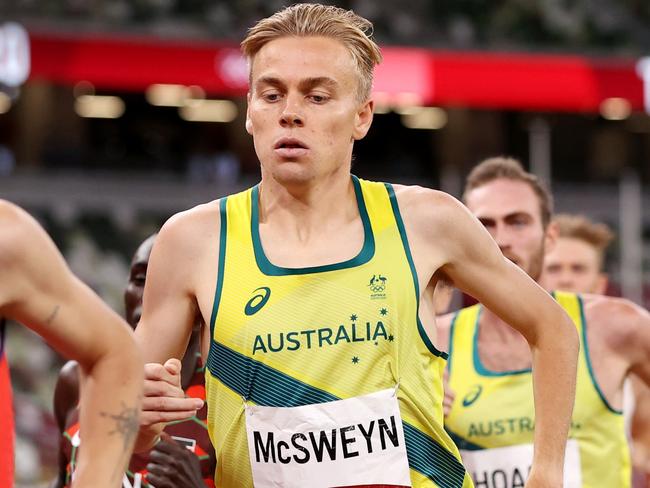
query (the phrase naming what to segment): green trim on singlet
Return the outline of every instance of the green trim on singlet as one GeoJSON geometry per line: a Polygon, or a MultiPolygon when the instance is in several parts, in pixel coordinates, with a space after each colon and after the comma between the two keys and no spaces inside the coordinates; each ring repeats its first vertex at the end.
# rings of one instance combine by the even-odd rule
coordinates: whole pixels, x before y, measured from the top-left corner
{"type": "Polygon", "coordinates": [[[452,364],[451,358],[452,358],[454,338],[456,323],[459,313],[459,311],[456,311],[453,316],[450,326],[448,341],[448,353],[447,370],[449,375],[451,374],[452,364]]]}
{"type": "Polygon", "coordinates": [[[484,307],[480,306],[480,307],[476,317],[473,341],[473,359],[475,371],[481,376],[496,377],[508,376],[531,373],[533,368],[528,368],[517,370],[511,370],[500,372],[492,371],[486,368],[481,361],[479,351],[478,339],[479,331],[480,317],[484,307]]]}
{"type": "Polygon", "coordinates": [[[589,348],[587,336],[587,324],[584,311],[584,306],[582,296],[576,295],[579,305],[581,321],[582,321],[582,335],[584,354],[590,378],[595,389],[606,408],[613,413],[619,415],[623,415],[622,410],[617,410],[611,406],[605,397],[598,383],[593,370],[590,358],[589,348]]]}
{"type": "Polygon", "coordinates": [[[225,263],[226,246],[227,226],[227,197],[223,197],[219,202],[220,216],[220,235],[219,239],[220,243],[218,262],[218,273],[214,298],[210,322],[210,338],[214,337],[214,327],[223,286],[225,263]]]}
{"type": "Polygon", "coordinates": [[[465,468],[461,463],[443,447],[421,431],[408,423],[403,421],[403,425],[406,445],[407,449],[407,456],[410,468],[414,469],[433,481],[441,488],[458,488],[462,487],[465,475],[465,468]]]}
{"type": "Polygon", "coordinates": [[[262,246],[259,231],[259,185],[253,187],[251,200],[251,231],[255,260],[260,271],[267,276],[275,276],[298,275],[317,273],[339,270],[363,265],[371,260],[375,252],[375,241],[360,182],[356,176],[351,175],[355,193],[359,214],[362,221],[364,232],[364,244],[357,256],[345,261],[333,264],[300,268],[288,268],[277,266],[269,261],[262,246]]]}
{"type": "Polygon", "coordinates": [[[416,298],[416,314],[418,331],[421,338],[428,350],[434,355],[442,358],[446,360],[448,358],[448,354],[437,349],[430,340],[419,317],[419,306],[420,302],[419,283],[418,276],[411,253],[407,235],[405,229],[394,190],[391,184],[384,183],[388,193],[393,213],[399,232],[402,242],[403,248],[407,258],[411,272],[413,280],[416,298]]]}
{"type": "Polygon", "coordinates": [[[450,430],[446,425],[445,430],[459,450],[463,450],[472,451],[482,450],[486,449],[486,448],[475,443],[467,440],[463,437],[450,430]]]}
{"type": "Polygon", "coordinates": [[[207,427],[205,423],[195,415],[191,417],[190,417],[180,420],[166,422],[167,427],[168,426],[183,423],[190,420],[203,427],[207,429],[207,427]]]}
{"type": "Polygon", "coordinates": [[[298,406],[321,403],[337,400],[337,396],[291,377],[284,373],[235,351],[217,342],[213,342],[213,346],[208,357],[208,369],[214,377],[246,399],[259,405],[275,407],[298,406]]]}
{"type": "MultiPolygon", "coordinates": [[[[215,341],[208,357],[207,368],[211,375],[240,396],[259,405],[275,407],[293,407],[339,400],[340,398],[326,391],[305,383],[282,372],[233,350],[215,341]]],[[[465,470],[459,460],[435,440],[407,422],[403,421],[407,455],[410,468],[422,474],[442,488],[461,488],[464,480],[465,470]]]]}

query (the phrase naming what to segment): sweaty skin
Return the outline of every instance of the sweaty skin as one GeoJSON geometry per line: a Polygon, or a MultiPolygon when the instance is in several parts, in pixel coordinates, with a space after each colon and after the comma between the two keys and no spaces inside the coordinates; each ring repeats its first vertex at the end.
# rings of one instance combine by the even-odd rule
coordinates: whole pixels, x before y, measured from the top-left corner
{"type": "MultiPolygon", "coordinates": [[[[265,254],[274,264],[284,267],[316,266],[345,261],[359,253],[364,235],[350,176],[353,143],[365,136],[372,122],[373,100],[358,102],[357,77],[352,59],[345,46],[337,40],[318,37],[284,37],[265,44],[253,59],[246,128],[252,136],[261,165],[260,208],[260,235],[265,254]],[[290,147],[281,143],[290,139],[290,147]],[[345,239],[331,239],[345,234],[345,239]]],[[[439,278],[446,278],[491,306],[527,338],[534,352],[537,386],[542,393],[536,405],[546,432],[537,439],[537,457],[528,487],[555,487],[562,474],[562,461],[574,393],[577,346],[576,331],[565,314],[549,296],[512,263],[504,259],[488,233],[462,205],[447,194],[419,187],[395,186],[395,191],[409,240],[421,292],[421,318],[432,339],[436,339],[432,292],[439,278]],[[566,401],[555,401],[555,394],[566,401]]],[[[135,336],[146,346],[147,376],[140,446],[149,445],[159,429],[158,422],[184,417],[189,409],[180,397],[177,376],[160,364],[183,353],[196,311],[209,324],[217,272],[220,220],[217,200],[177,215],[164,224],[152,253],[141,321],[135,336]]]]}
{"type": "Polygon", "coordinates": [[[127,325],[88,288],[71,273],[55,246],[39,225],[26,213],[9,202],[0,200],[0,267],[2,274],[0,285],[0,316],[12,318],[32,329],[63,355],[79,362],[81,377],[81,424],[85,433],[83,441],[86,447],[79,461],[74,486],[88,486],[113,488],[118,484],[131,452],[137,431],[142,389],[142,363],[141,356],[127,325]]]}

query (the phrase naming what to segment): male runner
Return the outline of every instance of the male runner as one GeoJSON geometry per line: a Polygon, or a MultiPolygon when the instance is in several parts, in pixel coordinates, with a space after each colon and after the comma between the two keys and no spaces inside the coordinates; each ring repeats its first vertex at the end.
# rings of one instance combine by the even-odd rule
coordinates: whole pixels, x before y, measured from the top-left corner
{"type": "MultiPolygon", "coordinates": [[[[216,463],[214,451],[210,442],[206,424],[207,406],[204,406],[195,416],[166,427],[166,440],[160,441],[150,452],[133,454],[122,480],[122,488],[148,487],[165,488],[199,488],[212,487],[216,463]]],[[[78,402],[79,370],[77,361],[69,361],[61,370],[54,394],[54,412],[61,434],[59,457],[59,471],[51,486],[55,488],[69,487],[79,454],[79,436],[80,432],[78,402]]],[[[135,329],[141,316],[142,298],[150,254],[155,238],[153,234],[138,247],[131,261],[129,279],[124,295],[126,319],[130,326],[135,329]]],[[[204,372],[200,357],[200,337],[198,327],[192,333],[188,347],[182,360],[183,365],[181,382],[183,389],[189,397],[205,399],[204,372]]]]}
{"type": "MultiPolygon", "coordinates": [[[[461,449],[464,460],[476,486],[523,486],[532,458],[532,443],[540,428],[538,416],[534,415],[532,398],[531,357],[524,338],[486,305],[473,306],[443,317],[439,321],[441,344],[449,350],[449,386],[455,393],[455,400],[444,424],[461,449]]],[[[600,296],[555,292],[554,297],[573,319],[580,336],[581,347],[578,365],[576,398],[567,452],[565,487],[628,487],[630,483],[630,464],[621,410],[623,380],[632,371],[646,382],[650,382],[650,314],[626,300],[600,296]]],[[[557,237],[557,227],[549,224],[552,211],[551,196],[535,176],[525,172],[517,161],[509,158],[493,158],[480,163],[468,176],[464,197],[465,203],[492,235],[505,256],[536,280],[540,278],[546,247],[550,250],[557,237]]]]}
{"type": "MultiPolygon", "coordinates": [[[[0,200],[0,317],[10,318],[24,324],[38,333],[59,352],[78,361],[81,366],[81,404],[83,411],[81,421],[84,431],[84,443],[87,447],[79,460],[74,486],[115,488],[130,454],[138,427],[138,419],[142,389],[142,365],[141,356],[126,324],[70,272],[55,246],[36,221],[25,212],[9,202],[0,200]]],[[[11,410],[9,385],[0,382],[0,418],[3,443],[0,447],[0,488],[13,488],[13,439],[7,434],[12,422],[5,417],[11,410]]]]}
{"type": "MultiPolygon", "coordinates": [[[[579,293],[605,294],[608,281],[607,275],[603,270],[605,250],[615,236],[606,224],[594,222],[583,216],[563,214],[554,217],[553,222],[557,225],[559,234],[555,246],[545,254],[543,272],[540,282],[548,291],[559,290],[579,293]]],[[[623,411],[627,421],[631,423],[632,447],[632,464],[634,469],[633,486],[650,488],[650,389],[643,385],[641,381],[632,376],[624,387],[623,394],[623,411]]]]}
{"type": "Polygon", "coordinates": [[[446,194],[426,189],[362,181],[349,174],[354,141],[364,138],[372,122],[373,101],[370,97],[373,69],[382,56],[369,35],[371,24],[350,11],[314,4],[297,4],[255,24],[241,45],[251,65],[246,126],[261,164],[262,181],[258,186],[176,215],[163,226],[152,253],[141,321],[135,335],[145,347],[148,363],[140,447],[151,445],[163,421],[184,417],[189,406],[179,387],[177,359],[184,351],[197,310],[204,320],[208,354],[206,378],[209,428],[218,459],[215,483],[219,487],[314,486],[471,486],[451,440],[442,428],[442,379],[445,355],[434,347],[433,289],[440,278],[448,279],[490,305],[527,337],[534,356],[539,421],[536,458],[529,487],[557,487],[562,475],[563,456],[573,397],[578,339],[569,319],[547,294],[500,253],[491,238],[463,206],[446,194]]]}
{"type": "Polygon", "coordinates": [[[557,227],[558,237],[554,246],[546,252],[540,284],[549,291],[560,290],[578,293],[605,294],[608,282],[607,274],[603,272],[605,253],[614,236],[612,232],[605,224],[592,222],[588,218],[578,215],[561,214],[554,217],[553,222],[557,227]]]}

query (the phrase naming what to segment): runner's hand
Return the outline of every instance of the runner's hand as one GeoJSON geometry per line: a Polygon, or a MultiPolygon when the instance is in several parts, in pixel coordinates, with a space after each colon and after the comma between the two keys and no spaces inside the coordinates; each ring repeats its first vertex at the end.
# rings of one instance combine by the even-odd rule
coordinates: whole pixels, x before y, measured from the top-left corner
{"type": "Polygon", "coordinates": [[[563,486],[562,475],[562,469],[559,470],[554,474],[547,471],[542,473],[543,470],[536,471],[534,465],[533,467],[524,488],[560,488],[563,486]]]}
{"type": "Polygon", "coordinates": [[[206,486],[202,478],[199,460],[197,456],[186,448],[175,441],[167,433],[161,433],[161,442],[158,442],[150,454],[150,461],[147,467],[147,478],[148,482],[157,488],[205,488],[206,486]]]}
{"type": "Polygon", "coordinates": [[[163,365],[156,363],[145,363],[144,397],[142,404],[142,414],[140,420],[141,426],[149,427],[161,423],[186,419],[194,415],[203,405],[203,401],[195,398],[186,398],[181,385],[181,362],[177,359],[171,358],[163,365]]]}
{"type": "Polygon", "coordinates": [[[455,392],[451,389],[449,385],[448,371],[449,370],[445,369],[443,377],[444,398],[443,399],[443,412],[445,417],[447,417],[451,410],[455,397],[455,392]]]}

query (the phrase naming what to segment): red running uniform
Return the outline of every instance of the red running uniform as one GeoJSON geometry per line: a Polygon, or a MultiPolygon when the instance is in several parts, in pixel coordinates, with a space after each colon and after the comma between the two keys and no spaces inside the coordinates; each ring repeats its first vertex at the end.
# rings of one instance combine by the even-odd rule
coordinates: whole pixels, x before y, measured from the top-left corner
{"type": "Polygon", "coordinates": [[[4,322],[0,320],[0,488],[13,488],[14,460],[14,429],[13,418],[12,395],[8,365],[4,351],[4,335],[5,329],[4,322]]]}

